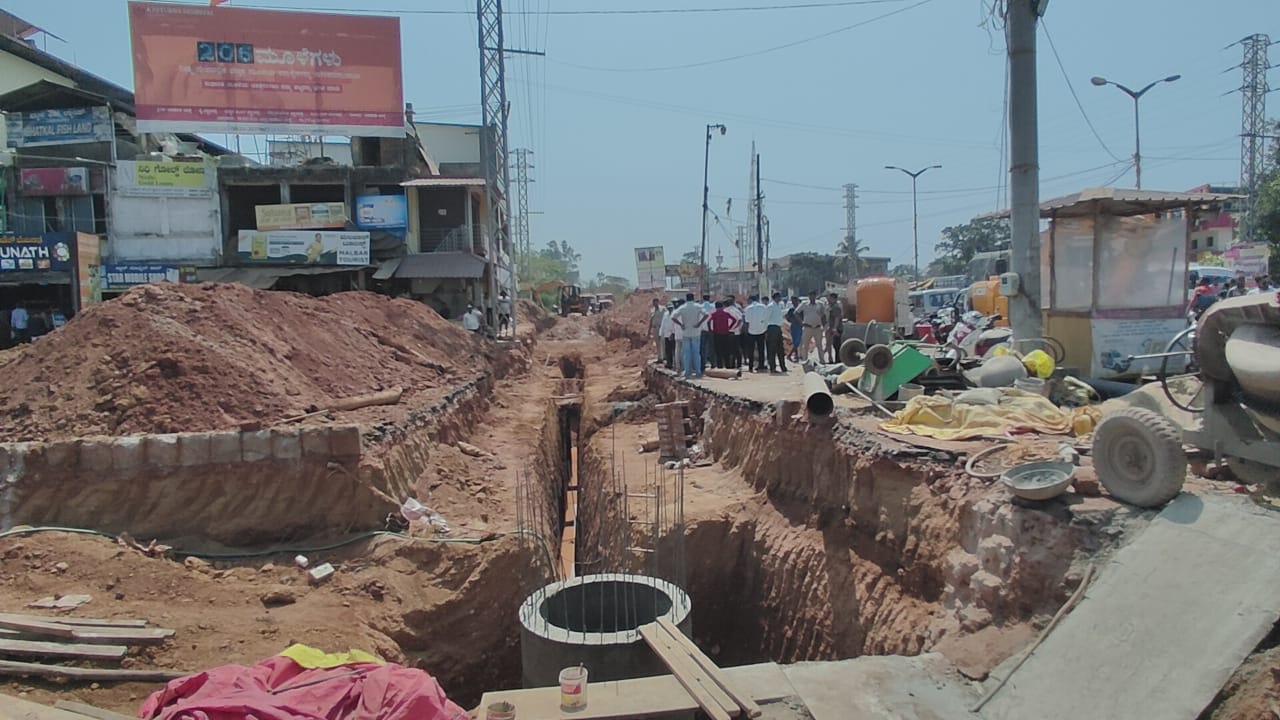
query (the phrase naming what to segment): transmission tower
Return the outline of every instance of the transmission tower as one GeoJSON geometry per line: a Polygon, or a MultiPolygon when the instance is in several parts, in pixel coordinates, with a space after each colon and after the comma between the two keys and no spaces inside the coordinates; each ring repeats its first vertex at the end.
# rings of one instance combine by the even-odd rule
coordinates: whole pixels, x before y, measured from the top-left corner
{"type": "Polygon", "coordinates": [[[1239,43],[1243,48],[1243,61],[1240,67],[1243,71],[1242,96],[1241,163],[1241,187],[1247,198],[1245,202],[1245,221],[1241,238],[1252,241],[1254,213],[1259,182],[1265,172],[1267,127],[1266,118],[1266,96],[1269,91],[1267,72],[1271,67],[1268,62],[1268,48],[1272,43],[1266,34],[1255,34],[1242,39],[1239,43]]]}
{"type": "MultiPolygon", "coordinates": [[[[490,255],[493,270],[489,277],[487,305],[496,314],[495,305],[498,293],[498,269],[502,252],[511,253],[509,232],[508,133],[509,106],[505,84],[505,54],[501,0],[477,0],[478,38],[481,62],[482,130],[480,134],[481,160],[484,171],[487,213],[485,218],[488,238],[486,250],[490,255]]],[[[512,292],[516,274],[512,271],[512,292]]]]}
{"type": "Polygon", "coordinates": [[[850,278],[854,280],[858,279],[859,269],[856,226],[856,194],[857,184],[848,184],[844,186],[845,194],[846,231],[845,239],[850,257],[850,278]]]}
{"type": "Polygon", "coordinates": [[[528,203],[528,184],[534,181],[529,178],[528,171],[534,167],[529,161],[529,156],[534,154],[531,150],[522,148],[514,150],[516,181],[516,206],[517,212],[514,227],[514,242],[516,255],[518,259],[518,268],[521,273],[527,273],[531,252],[531,239],[528,203]]]}

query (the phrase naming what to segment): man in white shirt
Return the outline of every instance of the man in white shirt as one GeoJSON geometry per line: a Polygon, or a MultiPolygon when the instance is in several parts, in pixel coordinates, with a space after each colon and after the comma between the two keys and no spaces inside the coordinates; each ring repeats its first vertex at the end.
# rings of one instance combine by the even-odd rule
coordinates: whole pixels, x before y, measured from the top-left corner
{"type": "Polygon", "coordinates": [[[500,291],[500,296],[497,302],[498,319],[499,327],[499,336],[510,330],[513,335],[512,319],[513,317],[512,302],[505,289],[500,291]]]}
{"type": "Polygon", "coordinates": [[[824,345],[824,330],[826,322],[826,312],[825,303],[818,300],[816,291],[810,291],[807,302],[803,303],[795,310],[800,319],[803,327],[800,349],[798,355],[800,362],[804,362],[809,356],[812,348],[817,350],[819,359],[821,362],[824,345]]]}
{"type": "Polygon", "coordinates": [[[702,341],[703,328],[708,315],[696,301],[693,293],[688,293],[684,304],[674,313],[673,322],[680,330],[683,356],[683,369],[685,377],[701,378],[703,374],[702,341]]]}
{"type": "Polygon", "coordinates": [[[765,319],[766,330],[765,340],[769,369],[770,373],[781,372],[786,373],[786,354],[783,342],[783,333],[784,315],[786,310],[781,293],[775,292],[766,308],[765,319]]]}
{"type": "Polygon", "coordinates": [[[724,305],[724,309],[732,315],[737,323],[733,331],[732,353],[723,365],[727,368],[740,368],[744,357],[746,356],[745,311],[739,302],[736,296],[729,296],[724,305]]]}
{"type": "Polygon", "coordinates": [[[661,362],[663,358],[664,342],[664,337],[661,331],[662,322],[665,311],[659,299],[655,297],[652,302],[649,319],[649,329],[650,337],[654,339],[655,343],[655,350],[657,362],[661,362]]]}
{"type": "Polygon", "coordinates": [[[761,304],[757,295],[752,295],[745,311],[747,344],[748,348],[747,355],[748,366],[752,372],[764,372],[766,356],[767,309],[761,304]]]}
{"type": "Polygon", "coordinates": [[[467,309],[462,318],[462,324],[464,329],[472,332],[479,333],[482,325],[482,315],[478,308],[469,303],[467,309]]]}
{"type": "Polygon", "coordinates": [[[10,313],[10,318],[11,338],[17,343],[24,343],[28,341],[29,314],[25,307],[21,306],[15,306],[10,313]]]}
{"type": "Polygon", "coordinates": [[[660,360],[669,369],[674,368],[673,359],[675,348],[674,324],[672,320],[672,308],[668,306],[664,308],[660,308],[661,316],[658,332],[658,342],[661,349],[660,360]]]}

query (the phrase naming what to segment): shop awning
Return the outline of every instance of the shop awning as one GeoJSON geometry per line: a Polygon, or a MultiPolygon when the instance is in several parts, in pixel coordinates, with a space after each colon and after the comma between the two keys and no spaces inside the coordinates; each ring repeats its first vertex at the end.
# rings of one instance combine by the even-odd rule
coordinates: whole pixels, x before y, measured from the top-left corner
{"type": "Polygon", "coordinates": [[[400,183],[402,187],[485,187],[485,179],[472,177],[440,177],[436,177],[418,178],[400,183]]]}
{"type": "Polygon", "coordinates": [[[365,268],[362,266],[303,266],[295,268],[285,267],[202,268],[197,271],[198,282],[237,283],[256,289],[270,289],[281,277],[308,276],[355,272],[365,268]]]}
{"type": "Polygon", "coordinates": [[[462,252],[439,252],[431,253],[411,254],[399,259],[399,264],[394,271],[394,277],[400,279],[448,279],[452,278],[475,279],[483,276],[486,264],[484,259],[470,253],[462,252]]]}
{"type": "Polygon", "coordinates": [[[66,271],[22,271],[0,272],[0,286],[43,285],[70,285],[72,282],[70,273],[66,271]]]}

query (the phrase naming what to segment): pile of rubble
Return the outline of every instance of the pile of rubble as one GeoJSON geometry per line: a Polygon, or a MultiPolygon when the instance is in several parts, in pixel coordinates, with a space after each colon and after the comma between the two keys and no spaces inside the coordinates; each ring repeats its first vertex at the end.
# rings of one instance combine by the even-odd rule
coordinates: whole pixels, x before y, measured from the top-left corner
{"type": "Polygon", "coordinates": [[[0,355],[9,390],[0,399],[0,440],[33,441],[92,435],[118,435],[230,429],[252,422],[269,424],[331,405],[335,400],[403,387],[405,407],[427,405],[486,370],[490,363],[479,340],[422,304],[365,293],[346,293],[320,298],[221,284],[140,286],[116,300],[86,309],[58,332],[0,355]]]}

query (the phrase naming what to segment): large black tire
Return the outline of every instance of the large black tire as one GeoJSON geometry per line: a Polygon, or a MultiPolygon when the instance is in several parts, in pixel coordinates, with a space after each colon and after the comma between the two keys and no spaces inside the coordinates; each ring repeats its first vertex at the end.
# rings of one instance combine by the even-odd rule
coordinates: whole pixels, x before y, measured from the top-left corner
{"type": "Polygon", "coordinates": [[[1185,481],[1187,464],[1179,429],[1163,416],[1146,409],[1130,407],[1105,417],[1095,431],[1092,449],[1093,463],[1100,481],[1112,496],[1121,501],[1141,507],[1159,507],[1179,495],[1185,481]]]}
{"type": "Polygon", "coordinates": [[[844,364],[851,367],[860,364],[863,354],[867,349],[865,344],[860,338],[850,338],[842,343],[839,349],[839,359],[844,364]]]}
{"type": "Polygon", "coordinates": [[[887,373],[892,369],[894,362],[894,356],[891,348],[886,345],[874,345],[866,351],[863,362],[867,372],[877,375],[882,375],[887,373]]]}

